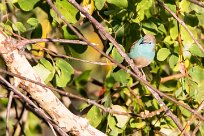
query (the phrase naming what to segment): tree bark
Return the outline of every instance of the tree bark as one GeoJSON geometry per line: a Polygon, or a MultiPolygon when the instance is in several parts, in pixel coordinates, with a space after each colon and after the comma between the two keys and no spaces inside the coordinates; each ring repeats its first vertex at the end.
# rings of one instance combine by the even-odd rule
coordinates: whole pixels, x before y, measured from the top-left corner
{"type": "MultiPolygon", "coordinates": [[[[104,136],[105,134],[96,129],[89,124],[87,120],[81,117],[79,117],[71,113],[61,102],[53,93],[51,90],[27,81],[14,77],[15,81],[13,82],[18,85],[23,85],[25,89],[31,96],[40,106],[41,108],[47,112],[50,116],[57,124],[59,126],[66,132],[68,132],[74,135],[81,136],[104,136]]],[[[1,55],[4,59],[6,63],[8,70],[13,73],[18,74],[27,78],[30,79],[43,83],[40,78],[36,73],[26,58],[15,46],[17,42],[12,38],[8,36],[2,31],[0,29],[0,53],[1,55]]]]}

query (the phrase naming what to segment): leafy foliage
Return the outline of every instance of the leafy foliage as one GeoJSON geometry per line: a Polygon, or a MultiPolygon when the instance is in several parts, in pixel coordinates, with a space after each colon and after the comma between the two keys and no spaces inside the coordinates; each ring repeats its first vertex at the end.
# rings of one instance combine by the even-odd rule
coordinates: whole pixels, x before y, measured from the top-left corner
{"type": "MultiPolygon", "coordinates": [[[[98,20],[115,39],[119,43],[126,53],[128,53],[132,44],[142,36],[149,33],[154,34],[157,40],[156,55],[154,61],[144,72],[148,78],[149,82],[165,93],[175,98],[180,102],[188,105],[193,109],[198,107],[203,100],[204,77],[203,61],[204,54],[197,46],[187,31],[172,17],[170,13],[158,5],[157,1],[151,0],[94,0],[94,11],[89,13],[98,20]],[[182,72],[180,68],[182,62],[187,73],[179,78],[175,76],[182,72]],[[164,82],[163,79],[170,76],[176,77],[164,82]],[[182,36],[179,42],[179,36],[182,36]]],[[[98,103],[115,111],[128,113],[139,114],[146,111],[150,113],[162,108],[146,87],[130,76],[128,72],[115,66],[94,65],[89,63],[66,59],[61,55],[66,55],[96,62],[110,62],[99,53],[95,51],[89,46],[60,43],[47,43],[39,43],[40,46],[26,45],[27,51],[34,50],[38,53],[31,52],[33,55],[42,58],[35,61],[31,60],[33,67],[45,83],[64,89],[64,91],[70,92],[88,98],[86,99],[94,98],[98,103]],[[43,50],[44,47],[55,52],[55,56],[43,50]]],[[[80,39],[68,27],[57,15],[54,10],[50,8],[46,1],[32,0],[18,0],[6,3],[0,3],[0,7],[2,14],[9,17],[1,17],[0,29],[3,29],[9,35],[16,33],[28,39],[39,38],[62,38],[72,40],[80,39]]],[[[111,114],[103,111],[97,107],[81,102],[77,102],[73,101],[74,108],[88,119],[91,125],[109,135],[142,135],[173,134],[179,135],[178,128],[172,120],[164,115],[164,112],[145,119],[140,117],[130,117],[123,115],[111,114]]],[[[94,28],[90,24],[80,13],[75,7],[65,0],[56,0],[54,4],[64,18],[82,33],[90,42],[97,43],[104,43],[96,45],[100,51],[103,51],[110,56],[116,61],[123,64],[124,59],[113,45],[105,40],[98,38],[100,36],[94,32],[94,28]]],[[[199,43],[204,44],[203,32],[204,30],[204,9],[186,0],[180,1],[165,1],[165,5],[167,6],[182,19],[198,41],[199,43]]],[[[163,99],[170,110],[185,124],[186,124],[192,114],[184,108],[177,105],[167,100],[163,99]]],[[[25,130],[26,135],[37,134],[39,130],[25,130]]],[[[199,120],[195,119],[189,129],[192,132],[199,120]]],[[[204,131],[203,125],[199,128],[198,135],[203,135],[204,131]]],[[[0,101],[0,105],[4,105],[4,101],[0,101]]],[[[92,2],[87,2],[86,8],[92,2]]],[[[0,124],[5,124],[3,119],[0,124]]],[[[29,116],[27,120],[32,120],[29,116]]],[[[86,10],[85,5],[81,4],[86,10]]],[[[36,126],[40,123],[34,123],[36,126]]]]}

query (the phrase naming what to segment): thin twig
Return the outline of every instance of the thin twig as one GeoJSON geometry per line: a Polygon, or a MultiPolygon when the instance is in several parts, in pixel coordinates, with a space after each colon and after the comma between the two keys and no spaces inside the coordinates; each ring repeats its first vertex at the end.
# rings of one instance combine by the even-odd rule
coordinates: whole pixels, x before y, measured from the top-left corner
{"type": "Polygon", "coordinates": [[[129,116],[131,115],[135,116],[139,116],[139,114],[128,113],[124,112],[113,111],[111,108],[105,107],[104,106],[97,103],[96,101],[88,99],[85,98],[71,93],[67,92],[64,91],[50,86],[48,86],[39,82],[29,79],[25,77],[21,76],[20,75],[9,72],[2,69],[0,69],[0,73],[3,73],[16,77],[26,81],[28,81],[32,83],[36,84],[49,89],[52,90],[53,90],[61,94],[61,95],[68,96],[72,98],[73,98],[83,101],[88,102],[86,103],[94,105],[101,109],[105,112],[113,114],[125,115],[129,116]]]}
{"type": "Polygon", "coordinates": [[[40,117],[41,117],[46,121],[53,125],[53,126],[58,133],[64,136],[68,136],[60,127],[56,125],[56,122],[54,125],[54,121],[43,112],[42,113],[42,109],[38,108],[39,107],[35,105],[37,104],[33,104],[35,103],[33,102],[20,92],[16,89],[17,88],[13,86],[6,80],[0,75],[0,80],[4,83],[10,88],[11,88],[12,91],[16,94],[22,99],[34,108],[35,112],[37,112],[40,117]]]}
{"type": "MultiPolygon", "coordinates": [[[[17,47],[19,49],[23,47],[28,44],[38,43],[43,42],[57,42],[61,43],[74,44],[87,45],[87,43],[79,40],[72,40],[60,39],[46,38],[42,38],[38,39],[26,39],[19,42],[14,46],[17,47]]],[[[98,44],[92,43],[96,45],[98,44]]]]}
{"type": "MultiPolygon", "coordinates": [[[[190,119],[188,120],[185,126],[183,132],[182,130],[181,136],[184,134],[187,129],[191,124],[193,121],[195,117],[195,115],[191,115],[190,119]]],[[[198,112],[203,109],[204,105],[204,101],[202,101],[198,108],[197,107],[196,112],[198,112]]]]}
{"type": "MultiPolygon", "coordinates": [[[[23,126],[24,128],[25,122],[23,125],[23,121],[21,124],[21,119],[22,119],[24,114],[26,110],[25,107],[26,109],[26,103],[24,102],[22,102],[23,106],[20,114],[19,117],[17,113],[16,115],[16,117],[17,121],[13,127],[13,131],[12,136],[14,135],[17,130],[18,125],[22,126],[21,127],[21,133],[23,131],[22,128],[23,126]]],[[[17,112],[17,108],[15,105],[16,112],[17,112]]],[[[21,99],[20,96],[19,99],[21,99]]]]}
{"type": "Polygon", "coordinates": [[[45,48],[43,48],[45,51],[54,56],[57,56],[58,57],[70,59],[83,62],[85,63],[89,63],[92,64],[105,66],[110,65],[116,65],[113,63],[109,63],[99,62],[86,60],[73,57],[66,55],[60,54],[45,48]]]}
{"type": "Polygon", "coordinates": [[[188,0],[191,2],[199,6],[204,8],[204,3],[200,1],[196,0],[188,0]]]}
{"type": "Polygon", "coordinates": [[[54,135],[54,136],[58,136],[57,135],[52,125],[48,122],[48,124],[54,135]]]}
{"type": "MultiPolygon", "coordinates": [[[[25,46],[25,45],[33,43],[46,42],[56,42],[65,43],[74,44],[87,45],[87,43],[79,40],[73,40],[57,39],[50,38],[34,39],[30,39],[22,38],[25,39],[21,41],[14,45],[14,47],[18,48],[19,49],[26,47],[25,46]]],[[[73,57],[66,55],[60,54],[46,48],[39,46],[41,45],[35,44],[44,50],[50,53],[55,56],[66,58],[79,61],[86,63],[88,63],[98,65],[115,65],[112,63],[108,63],[98,62],[86,60],[81,59],[73,57]]],[[[92,44],[96,46],[98,45],[94,43],[93,43],[92,44]]]]}
{"type": "MultiPolygon", "coordinates": [[[[32,44],[32,43],[41,48],[47,52],[53,55],[53,56],[57,56],[58,57],[70,59],[83,62],[85,63],[89,63],[91,64],[107,66],[108,65],[116,65],[113,63],[98,62],[86,60],[73,57],[70,56],[57,53],[49,49],[42,47],[38,44],[36,43],[43,42],[55,42],[66,43],[73,44],[88,45],[87,42],[85,42],[78,40],[74,40],[58,39],[49,38],[33,39],[28,39],[12,32],[9,29],[8,31],[5,27],[5,30],[11,33],[12,33],[12,35],[21,39],[23,39],[23,40],[19,42],[14,45],[13,44],[13,49],[16,49],[17,48],[21,50],[22,49],[26,47],[24,46],[28,44],[32,44]]],[[[94,46],[96,46],[99,44],[94,43],[90,43],[94,46]]],[[[0,23],[0,26],[1,27],[4,27],[2,26],[1,25],[0,23]]]]}
{"type": "MultiPolygon", "coordinates": [[[[150,85],[146,80],[142,78],[142,74],[141,73],[135,65],[134,63],[128,56],[121,48],[120,46],[115,40],[105,29],[98,21],[94,18],[85,10],[74,0],[68,0],[69,2],[70,3],[76,8],[84,15],[85,15],[94,26],[110,41],[118,51],[120,54],[126,61],[131,67],[136,74],[133,73],[129,70],[119,64],[112,59],[113,58],[108,57],[108,59],[109,59],[120,67],[124,69],[129,73],[138,79],[143,83],[144,83],[149,90],[157,101],[158,101],[161,107],[164,108],[164,109],[167,114],[175,123],[178,127],[181,132],[183,130],[183,126],[181,124],[178,120],[176,116],[170,111],[164,102],[163,102],[155,88],[150,85]]],[[[66,19],[61,15],[57,9],[52,3],[50,0],[47,0],[48,3],[58,15],[70,28],[70,26],[72,27],[66,19]]],[[[84,42],[89,42],[84,38],[82,37],[84,39],[81,39],[86,41],[84,42]]],[[[107,56],[106,53],[105,55],[107,56]]],[[[187,133],[186,135],[188,135],[187,133]]]]}
{"type": "MultiPolygon", "coordinates": [[[[92,100],[76,95],[73,94],[68,92],[65,92],[62,90],[49,86],[46,85],[41,83],[27,78],[19,75],[17,74],[12,73],[4,70],[0,68],[0,73],[4,73],[9,75],[12,76],[19,78],[23,80],[25,80],[41,86],[55,91],[61,94],[61,95],[68,96],[72,98],[73,98],[83,101],[88,102],[86,103],[94,105],[101,109],[105,112],[113,114],[126,115],[140,116],[139,114],[127,113],[123,112],[113,111],[112,109],[105,107],[104,106],[99,104],[92,100]]],[[[163,97],[165,98],[177,104],[177,105],[182,107],[188,110],[202,120],[204,120],[204,117],[202,116],[186,105],[182,103],[178,102],[172,98],[168,96],[163,97]]],[[[162,96],[162,92],[160,95],[162,96]]]]}
{"type": "Polygon", "coordinates": [[[185,23],[178,17],[176,15],[173,11],[169,10],[171,9],[167,7],[164,3],[159,0],[157,0],[159,4],[163,7],[177,20],[186,30],[189,34],[196,44],[204,54],[204,49],[202,45],[196,40],[193,34],[189,29],[185,23]]]}
{"type": "Polygon", "coordinates": [[[196,136],[196,134],[202,124],[202,121],[198,121],[200,122],[196,125],[196,127],[193,132],[192,135],[192,136],[196,136]]]}
{"type": "Polygon", "coordinates": [[[164,83],[171,80],[176,80],[181,78],[185,76],[184,75],[180,73],[178,74],[176,74],[165,77],[163,77],[160,79],[160,83],[164,83]]]}
{"type": "Polygon", "coordinates": [[[9,95],[9,99],[7,107],[6,118],[6,136],[7,136],[11,135],[9,133],[9,122],[10,110],[13,98],[14,93],[11,91],[9,95]]]}

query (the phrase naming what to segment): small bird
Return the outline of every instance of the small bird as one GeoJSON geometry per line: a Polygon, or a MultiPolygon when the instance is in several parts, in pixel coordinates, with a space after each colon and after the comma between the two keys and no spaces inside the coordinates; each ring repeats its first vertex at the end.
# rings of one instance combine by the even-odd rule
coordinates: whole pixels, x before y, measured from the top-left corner
{"type": "Polygon", "coordinates": [[[146,34],[146,35],[134,43],[133,44],[133,45],[130,50],[130,53],[128,55],[132,60],[133,58],[133,60],[135,64],[138,68],[142,68],[147,66],[153,61],[155,54],[155,50],[156,40],[154,36],[150,34],[146,34]]]}

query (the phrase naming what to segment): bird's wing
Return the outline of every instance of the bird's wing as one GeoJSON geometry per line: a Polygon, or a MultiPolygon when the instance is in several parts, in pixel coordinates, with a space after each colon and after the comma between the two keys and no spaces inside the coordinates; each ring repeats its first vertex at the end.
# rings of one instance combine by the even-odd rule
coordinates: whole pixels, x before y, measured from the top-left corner
{"type": "Polygon", "coordinates": [[[135,47],[139,45],[143,42],[143,37],[138,40],[139,41],[134,42],[130,50],[130,53],[127,55],[131,58],[135,58],[133,57],[137,56],[137,52],[139,52],[136,50],[139,50],[135,47]]]}
{"type": "Polygon", "coordinates": [[[143,37],[141,38],[137,41],[134,42],[131,48],[131,49],[138,45],[140,45],[143,41],[143,37]]]}

